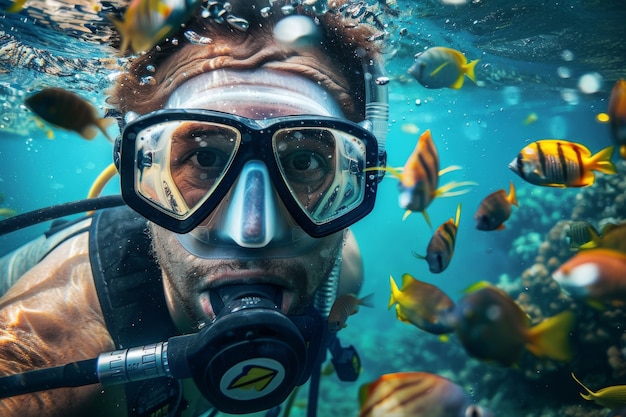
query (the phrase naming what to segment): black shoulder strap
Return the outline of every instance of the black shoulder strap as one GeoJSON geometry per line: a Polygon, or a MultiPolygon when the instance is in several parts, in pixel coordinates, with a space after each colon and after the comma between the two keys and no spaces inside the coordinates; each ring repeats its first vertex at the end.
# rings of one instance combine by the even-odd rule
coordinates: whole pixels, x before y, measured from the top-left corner
{"type": "Polygon", "coordinates": [[[161,271],[151,253],[150,242],[147,236],[147,225],[146,220],[127,207],[123,206],[100,211],[96,214],[92,223],[89,242],[90,257],[95,284],[105,321],[118,349],[127,348],[166,340],[177,333],[166,306],[162,284],[161,271]]]}

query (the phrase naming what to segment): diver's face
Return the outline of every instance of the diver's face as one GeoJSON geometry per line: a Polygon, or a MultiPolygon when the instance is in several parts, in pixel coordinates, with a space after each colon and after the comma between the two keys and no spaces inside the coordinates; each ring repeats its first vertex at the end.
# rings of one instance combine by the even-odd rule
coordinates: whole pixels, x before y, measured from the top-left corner
{"type": "MultiPolygon", "coordinates": [[[[154,250],[163,271],[164,286],[168,308],[178,327],[183,331],[195,330],[210,322],[215,316],[210,300],[209,291],[224,285],[265,284],[273,285],[283,290],[282,311],[286,314],[297,314],[312,303],[315,291],[332,270],[343,241],[343,231],[316,240],[303,233],[273,190],[269,206],[245,200],[259,198],[254,192],[243,193],[254,197],[237,197],[238,187],[244,187],[245,165],[239,178],[232,184],[230,191],[198,229],[187,235],[179,235],[153,224],[151,230],[154,250]],[[274,229],[273,238],[263,244],[247,245],[241,235],[258,229],[274,229]],[[231,212],[242,211],[240,207],[245,207],[245,216],[233,222],[231,212]],[[255,219],[267,218],[267,212],[271,212],[269,223],[256,226],[255,219]],[[242,222],[246,231],[240,232],[242,222]]],[[[251,95],[242,100],[241,95],[235,95],[231,101],[226,93],[219,101],[192,100],[192,107],[223,111],[227,109],[240,116],[256,119],[273,118],[293,115],[312,114],[341,117],[337,112],[338,107],[335,103],[323,104],[324,100],[318,100],[313,104],[299,104],[297,93],[286,91],[284,96],[293,98],[272,102],[264,98],[262,94],[251,95]]],[[[263,189],[274,187],[267,175],[263,189]]],[[[192,194],[193,190],[184,190],[192,194]]]]}

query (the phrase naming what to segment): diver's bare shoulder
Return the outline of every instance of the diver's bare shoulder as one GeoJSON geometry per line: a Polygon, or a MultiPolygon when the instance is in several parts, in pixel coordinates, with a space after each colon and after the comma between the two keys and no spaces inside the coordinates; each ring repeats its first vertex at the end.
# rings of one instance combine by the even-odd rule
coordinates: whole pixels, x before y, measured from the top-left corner
{"type": "MultiPolygon", "coordinates": [[[[84,233],[67,240],[21,277],[0,300],[0,375],[8,375],[41,368],[56,366],[96,357],[100,352],[114,350],[114,344],[105,324],[98,300],[90,265],[88,250],[88,234],[84,233]]],[[[111,415],[122,416],[126,414],[126,406],[123,402],[123,389],[109,389],[97,384],[84,387],[58,389],[8,398],[0,401],[0,416],[50,416],[59,414],[64,416],[93,415],[111,415]]]]}

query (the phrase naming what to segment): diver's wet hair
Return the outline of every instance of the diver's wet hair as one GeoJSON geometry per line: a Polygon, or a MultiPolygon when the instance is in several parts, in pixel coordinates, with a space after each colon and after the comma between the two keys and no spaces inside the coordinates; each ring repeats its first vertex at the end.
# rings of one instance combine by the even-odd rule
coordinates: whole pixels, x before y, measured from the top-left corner
{"type": "Polygon", "coordinates": [[[382,30],[378,20],[371,22],[372,13],[353,13],[348,7],[352,4],[345,0],[333,1],[326,12],[318,14],[312,8],[301,5],[295,7],[295,13],[311,16],[319,25],[323,36],[319,47],[296,48],[282,43],[273,37],[273,27],[284,15],[281,6],[292,3],[277,1],[269,8],[267,0],[232,0],[228,13],[237,19],[228,20],[203,15],[201,11],[176,34],[146,53],[132,60],[128,72],[120,76],[108,102],[124,113],[131,111],[142,114],[162,108],[165,101],[174,89],[186,80],[201,73],[220,68],[249,69],[261,66],[290,72],[312,79],[329,91],[341,106],[345,116],[354,121],[364,120],[365,110],[365,86],[362,59],[379,59],[382,52],[380,41],[382,30]],[[186,31],[202,38],[204,43],[194,42],[192,37],[185,36],[186,31]],[[243,20],[245,25],[236,25],[243,20]]]}

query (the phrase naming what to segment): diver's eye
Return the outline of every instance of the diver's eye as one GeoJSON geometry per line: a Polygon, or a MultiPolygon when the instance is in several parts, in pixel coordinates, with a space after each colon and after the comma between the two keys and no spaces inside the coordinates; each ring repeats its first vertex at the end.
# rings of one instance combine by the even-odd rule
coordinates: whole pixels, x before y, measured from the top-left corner
{"type": "Polygon", "coordinates": [[[196,151],[191,155],[189,157],[190,162],[197,168],[216,168],[221,167],[225,164],[226,160],[223,155],[211,149],[202,149],[196,151]]]}
{"type": "Polygon", "coordinates": [[[301,152],[295,152],[291,155],[283,162],[286,169],[293,169],[302,171],[319,169],[321,166],[321,162],[318,155],[316,155],[310,152],[303,151],[301,152]]]}

